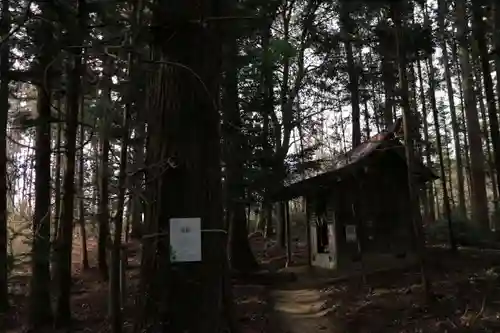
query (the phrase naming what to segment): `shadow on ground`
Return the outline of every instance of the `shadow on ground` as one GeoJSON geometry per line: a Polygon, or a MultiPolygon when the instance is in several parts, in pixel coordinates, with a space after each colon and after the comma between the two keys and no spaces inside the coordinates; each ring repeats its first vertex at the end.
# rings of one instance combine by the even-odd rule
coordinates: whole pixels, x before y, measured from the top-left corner
{"type": "Polygon", "coordinates": [[[368,275],[365,284],[362,278],[357,275],[350,279],[334,280],[333,284],[322,278],[315,279],[313,275],[299,272],[297,281],[273,286],[271,293],[274,326],[280,328],[271,332],[303,333],[314,332],[348,333],[451,332],[500,332],[500,288],[498,284],[498,275],[500,264],[500,252],[473,251],[467,250],[461,251],[460,256],[454,256],[442,250],[433,250],[429,264],[430,276],[433,283],[433,298],[428,302],[420,285],[420,274],[416,268],[401,269],[368,275]]]}

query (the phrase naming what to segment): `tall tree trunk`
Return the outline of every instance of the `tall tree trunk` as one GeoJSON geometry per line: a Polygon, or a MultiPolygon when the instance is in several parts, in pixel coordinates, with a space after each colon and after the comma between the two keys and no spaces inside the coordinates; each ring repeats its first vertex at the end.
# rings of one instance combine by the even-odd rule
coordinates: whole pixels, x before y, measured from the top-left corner
{"type": "Polygon", "coordinates": [[[384,105],[383,114],[384,124],[387,129],[393,124],[394,120],[394,114],[393,109],[394,105],[393,96],[394,87],[393,78],[393,71],[394,71],[392,63],[391,63],[387,54],[382,54],[382,64],[381,62],[382,70],[382,77],[384,89],[385,104],[384,105]]]}
{"type": "MultiPolygon", "coordinates": [[[[90,268],[89,264],[87,244],[87,235],[85,221],[85,195],[84,182],[85,174],[84,170],[85,162],[84,146],[85,142],[85,130],[84,126],[80,124],[79,137],[79,145],[80,143],[79,152],[78,175],[78,191],[79,195],[78,202],[78,221],[80,229],[81,249],[81,253],[82,267],[84,271],[90,268]]],[[[80,120],[81,124],[85,123],[84,122],[84,96],[81,96],[80,111],[80,120]]]]}
{"type": "Polygon", "coordinates": [[[109,190],[108,186],[109,180],[109,151],[110,147],[109,138],[109,130],[110,126],[107,113],[111,111],[111,89],[112,61],[111,57],[107,56],[104,61],[102,84],[102,103],[106,110],[103,114],[100,120],[100,147],[101,159],[99,167],[100,174],[99,181],[99,199],[98,228],[98,265],[101,276],[104,280],[108,280],[109,276],[107,257],[107,248],[109,237],[109,190]]]}
{"type": "Polygon", "coordinates": [[[417,254],[421,271],[422,284],[426,297],[429,299],[432,293],[426,265],[425,242],[423,228],[419,217],[418,200],[418,192],[413,171],[415,163],[413,138],[411,137],[413,125],[411,122],[413,118],[410,106],[408,91],[408,83],[406,70],[407,66],[406,53],[406,49],[403,36],[403,30],[402,9],[405,5],[401,2],[392,3],[391,8],[392,16],[395,26],[398,66],[399,64],[399,74],[401,93],[405,147],[407,167],[408,187],[408,194],[411,210],[409,213],[412,222],[416,243],[417,254]]]}
{"type": "Polygon", "coordinates": [[[458,49],[455,42],[451,44],[452,48],[452,55],[454,67],[455,67],[458,74],[457,77],[458,85],[461,89],[458,89],[459,93],[460,109],[460,124],[461,131],[464,137],[463,144],[463,149],[462,149],[465,160],[465,166],[467,185],[466,189],[467,191],[467,196],[470,202],[471,194],[471,176],[470,172],[471,168],[470,160],[469,147],[469,142],[468,138],[466,121],[464,96],[462,80],[461,71],[460,65],[458,59],[458,49]]]}
{"type": "Polygon", "coordinates": [[[431,104],[435,131],[437,148],[440,166],[440,174],[442,189],[444,213],[447,220],[448,226],[450,248],[454,253],[457,249],[457,245],[453,230],[450,201],[447,183],[443,154],[443,148],[439,123],[439,118],[435,92],[437,88],[436,85],[436,80],[435,69],[432,60],[432,56],[429,56],[427,63],[427,68],[429,76],[429,93],[431,104]]]}
{"type": "MultiPolygon", "coordinates": [[[[9,106],[9,83],[8,74],[10,63],[10,44],[8,40],[3,40],[0,46],[0,107],[3,111],[0,116],[0,196],[0,315],[7,311],[9,305],[8,298],[8,261],[7,238],[7,180],[6,176],[7,150],[6,142],[7,132],[7,122],[9,106]]],[[[0,36],[7,36],[11,28],[11,17],[9,9],[9,0],[2,0],[2,10],[0,24],[0,36]]]]}
{"type": "Polygon", "coordinates": [[[341,3],[340,18],[342,26],[344,43],[347,59],[347,70],[349,77],[348,89],[350,93],[352,113],[352,147],[356,147],[361,144],[360,104],[359,91],[359,85],[358,70],[355,65],[353,52],[352,37],[353,36],[352,29],[353,23],[350,17],[350,9],[346,0],[341,3]]]}
{"type": "Polygon", "coordinates": [[[55,160],[54,199],[54,212],[53,233],[52,238],[54,242],[58,239],[58,235],[60,222],[61,202],[61,154],[62,144],[63,120],[63,114],[61,110],[62,106],[61,97],[58,96],[57,105],[57,117],[58,121],[56,125],[56,135],[55,154],[56,162],[55,160]]]}
{"type": "Polygon", "coordinates": [[[157,170],[148,170],[148,177],[156,178],[154,182],[148,181],[147,194],[153,199],[148,206],[146,228],[149,233],[167,232],[170,219],[180,217],[200,217],[204,232],[202,248],[202,262],[193,263],[191,268],[180,266],[170,270],[168,238],[154,239],[144,245],[145,257],[151,249],[159,254],[161,263],[155,267],[149,266],[150,261],[145,259],[143,272],[149,272],[140,283],[150,291],[144,297],[155,298],[160,302],[156,307],[142,307],[150,318],[163,322],[163,330],[171,332],[215,333],[220,331],[221,300],[226,246],[225,235],[220,231],[224,228],[222,214],[219,118],[217,101],[220,67],[220,51],[218,39],[222,32],[214,29],[221,8],[218,0],[201,2],[193,1],[178,1],[175,5],[155,8],[154,24],[184,18],[189,28],[177,31],[167,42],[162,35],[155,36],[152,48],[153,60],[160,62],[169,60],[153,74],[149,94],[147,165],[155,165],[169,156],[173,166],[157,170]],[[215,18],[204,28],[190,22],[200,17],[215,18]],[[172,288],[162,288],[167,280],[172,288]],[[184,302],[174,302],[182,296],[184,302]],[[153,289],[157,295],[151,294],[153,289]]]}
{"type": "MultiPolygon", "coordinates": [[[[37,87],[37,101],[38,125],[36,129],[35,170],[36,174],[35,183],[35,212],[33,217],[32,274],[30,282],[30,326],[36,329],[51,323],[52,317],[50,290],[49,286],[51,278],[50,273],[50,230],[51,226],[50,219],[51,212],[50,208],[51,200],[51,177],[50,173],[51,159],[51,87],[50,80],[47,80],[45,85],[37,87]]],[[[37,60],[39,70],[47,69],[53,57],[53,51],[50,41],[54,38],[51,24],[44,22],[40,29],[35,42],[40,48],[40,55],[37,60]]],[[[43,4],[42,12],[46,19],[48,8],[43,4]]],[[[48,69],[49,78],[52,71],[48,69]]]]}
{"type": "MultiPolygon", "coordinates": [[[[144,187],[143,183],[144,177],[144,155],[146,133],[145,122],[145,115],[141,111],[144,106],[145,100],[145,96],[144,81],[140,81],[141,85],[134,84],[129,93],[128,99],[131,109],[131,114],[136,113],[136,120],[133,124],[135,133],[134,138],[135,143],[132,145],[134,160],[134,174],[131,178],[130,183],[132,190],[130,197],[130,214],[127,223],[131,225],[131,232],[130,236],[135,239],[142,237],[143,217],[143,205],[144,187]],[[135,106],[133,111],[132,106],[135,106]]],[[[143,1],[138,1],[133,5],[132,15],[133,17],[131,30],[135,36],[138,36],[142,25],[143,1]]],[[[130,39],[132,46],[136,48],[140,47],[138,37],[130,39]]],[[[134,72],[141,68],[139,63],[132,63],[134,72]]],[[[135,81],[140,78],[130,78],[135,81]]]]}
{"type": "MultiPolygon", "coordinates": [[[[424,85],[420,60],[417,60],[417,72],[419,84],[419,93],[421,101],[422,108],[423,130],[425,145],[425,154],[427,166],[432,166],[431,151],[429,141],[429,133],[427,117],[428,115],[426,102],[425,97],[424,89],[424,85]]],[[[432,183],[424,187],[428,195],[429,216],[425,217],[430,220],[426,222],[433,222],[436,218],[435,206],[434,187],[432,183]]]]}
{"type": "Polygon", "coordinates": [[[142,229],[143,223],[142,219],[143,209],[142,198],[143,192],[143,183],[144,173],[142,169],[144,168],[144,145],[146,133],[145,132],[145,124],[140,111],[137,114],[138,119],[135,128],[135,133],[133,149],[135,172],[132,178],[133,186],[133,192],[131,198],[131,238],[136,239],[140,238],[142,235],[142,229]]]}
{"type": "MultiPolygon", "coordinates": [[[[487,110],[484,100],[483,89],[481,82],[481,78],[482,74],[480,69],[477,65],[475,69],[476,87],[476,92],[479,104],[479,113],[480,115],[482,136],[484,137],[484,145],[486,149],[485,153],[486,157],[487,172],[491,181],[491,191],[493,195],[493,200],[496,208],[498,201],[498,191],[496,180],[496,176],[494,158],[491,147],[490,133],[488,129],[487,110]]],[[[473,48],[473,57],[475,57],[474,46],[473,48]]]]}
{"type": "Polygon", "coordinates": [[[226,178],[225,182],[226,194],[226,208],[227,222],[230,232],[230,253],[231,267],[239,271],[244,272],[254,271],[259,267],[249,244],[247,222],[245,211],[245,192],[243,172],[244,162],[242,154],[244,137],[241,131],[242,124],[238,100],[238,90],[237,65],[238,53],[237,38],[234,33],[229,36],[224,49],[224,57],[225,71],[223,86],[223,135],[225,151],[224,157],[226,168],[226,178]]]}
{"type": "MultiPolygon", "coordinates": [[[[473,14],[473,25],[474,37],[477,43],[483,79],[483,84],[486,97],[488,114],[489,126],[493,151],[493,160],[496,173],[491,175],[493,182],[497,187],[493,189],[497,197],[500,192],[500,136],[499,125],[496,102],[494,94],[493,80],[491,76],[490,57],[488,53],[488,47],[486,37],[487,31],[483,17],[485,14],[481,3],[476,1],[472,4],[473,14]]],[[[499,206],[497,200],[495,200],[495,207],[499,206]]],[[[500,95],[496,97],[500,98],[500,95]]]]}
{"type": "MultiPolygon", "coordinates": [[[[67,114],[66,119],[66,168],[63,179],[63,191],[64,191],[61,216],[61,232],[57,246],[57,274],[58,284],[56,323],[57,326],[66,327],[70,324],[71,318],[71,312],[70,299],[72,280],[72,252],[73,232],[75,185],[76,140],[77,136],[78,121],[78,117],[80,105],[80,96],[82,84],[81,79],[83,72],[82,53],[82,49],[78,47],[71,50],[72,57],[68,62],[67,114]]],[[[83,32],[87,29],[85,16],[87,16],[85,0],[79,0],[77,6],[78,16],[78,23],[71,27],[70,32],[75,45],[83,45],[83,32]]]]}
{"type": "Polygon", "coordinates": [[[466,217],[465,193],[464,184],[463,164],[462,160],[461,147],[459,133],[460,132],[457,117],[453,87],[451,79],[450,61],[449,58],[445,34],[445,17],[447,13],[446,4],[446,0],[439,0],[438,16],[439,30],[440,34],[439,39],[443,56],[444,70],[444,75],[445,79],[452,126],[455,155],[456,178],[458,195],[458,206],[461,216],[466,217]]]}
{"type": "MultiPolygon", "coordinates": [[[[498,102],[498,106],[500,109],[500,4],[497,2],[493,2],[494,20],[494,28],[493,30],[494,34],[493,39],[494,37],[494,51],[495,49],[494,56],[495,63],[496,81],[496,90],[498,102]]],[[[500,184],[500,182],[497,183],[500,184]]]]}
{"type": "Polygon", "coordinates": [[[128,152],[129,132],[130,115],[132,92],[132,80],[135,76],[133,74],[134,60],[133,56],[129,53],[128,68],[129,74],[128,83],[128,98],[125,105],[125,111],[123,116],[122,131],[123,132],[122,139],[120,157],[120,162],[118,180],[118,195],[116,215],[114,219],[115,223],[113,242],[111,252],[110,297],[110,309],[111,327],[113,333],[121,333],[123,329],[122,316],[122,304],[120,288],[122,256],[121,257],[123,225],[123,218],[125,203],[128,152]]]}
{"type": "Polygon", "coordinates": [[[474,91],[474,82],[471,63],[470,62],[469,48],[468,25],[465,0],[457,0],[456,5],[456,11],[457,15],[456,20],[459,45],[460,45],[460,60],[462,71],[462,79],[465,102],[465,112],[467,120],[467,131],[468,131],[471,166],[472,219],[477,225],[485,230],[489,230],[489,217],[485,185],[484,158],[482,149],[481,130],[479,124],[478,115],[474,91]]]}
{"type": "MultiPolygon", "coordinates": [[[[271,115],[274,111],[274,86],[271,60],[269,54],[271,35],[271,22],[266,24],[262,30],[262,44],[263,56],[261,74],[261,91],[263,124],[262,139],[263,150],[264,158],[263,156],[264,166],[263,164],[264,177],[266,177],[266,184],[264,191],[264,196],[262,204],[262,217],[265,222],[264,231],[266,237],[274,235],[273,216],[273,204],[270,197],[271,196],[273,180],[272,181],[273,174],[272,169],[274,156],[270,142],[271,139],[270,122],[271,115]]],[[[286,76],[282,82],[288,81],[286,76]]],[[[285,74],[288,74],[288,70],[285,69],[285,74]]]]}

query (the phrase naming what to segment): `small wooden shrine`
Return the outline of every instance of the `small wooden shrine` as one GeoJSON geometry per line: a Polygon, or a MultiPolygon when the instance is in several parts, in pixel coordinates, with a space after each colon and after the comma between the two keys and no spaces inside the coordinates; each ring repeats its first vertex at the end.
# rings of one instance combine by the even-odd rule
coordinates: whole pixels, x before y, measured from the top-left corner
{"type": "MultiPolygon", "coordinates": [[[[392,131],[384,131],[334,161],[331,170],[321,174],[281,188],[276,194],[275,201],[286,202],[297,197],[306,197],[309,265],[333,269],[346,266],[360,260],[360,256],[367,257],[371,254],[381,254],[399,257],[403,257],[412,252],[415,244],[412,229],[408,183],[408,168],[405,155],[405,147],[392,131]]],[[[419,186],[438,178],[432,171],[420,162],[415,162],[413,168],[415,185],[419,186]]]]}

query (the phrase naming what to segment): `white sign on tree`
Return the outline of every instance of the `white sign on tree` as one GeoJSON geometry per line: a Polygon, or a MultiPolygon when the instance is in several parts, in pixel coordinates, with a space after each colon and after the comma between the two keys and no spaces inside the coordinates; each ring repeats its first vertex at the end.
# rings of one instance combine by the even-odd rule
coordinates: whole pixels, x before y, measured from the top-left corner
{"type": "Polygon", "coordinates": [[[201,235],[201,218],[170,218],[170,248],[171,254],[170,258],[171,262],[197,262],[202,260],[201,235]]]}

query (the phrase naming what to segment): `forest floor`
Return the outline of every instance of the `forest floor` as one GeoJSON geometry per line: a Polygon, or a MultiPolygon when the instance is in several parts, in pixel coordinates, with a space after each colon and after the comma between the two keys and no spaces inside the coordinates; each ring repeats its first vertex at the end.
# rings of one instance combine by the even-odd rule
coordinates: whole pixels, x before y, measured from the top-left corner
{"type": "Polygon", "coordinates": [[[297,281],[271,287],[270,300],[273,304],[270,315],[274,333],[310,333],[314,332],[335,333],[382,333],[423,332],[427,333],[440,332],[500,332],[500,326],[500,251],[462,249],[456,256],[441,248],[430,248],[428,265],[433,297],[427,300],[421,287],[421,276],[417,266],[391,269],[366,275],[366,283],[359,274],[328,279],[297,269],[297,281]]]}
{"type": "MultiPolygon", "coordinates": [[[[457,257],[441,249],[430,249],[429,271],[433,287],[434,296],[431,302],[426,302],[420,286],[420,273],[414,268],[399,269],[367,275],[366,283],[358,276],[340,279],[324,279],[294,268],[284,268],[283,252],[275,247],[272,242],[255,235],[252,239],[253,247],[264,268],[286,273],[292,270],[296,276],[296,281],[284,281],[271,285],[257,281],[247,281],[235,283],[234,290],[238,320],[242,333],[268,332],[273,333],[307,333],[320,332],[331,333],[472,332],[500,332],[500,288],[498,275],[500,271],[500,251],[462,249],[457,257]]],[[[101,282],[96,268],[84,271],[80,268],[79,249],[75,248],[72,306],[75,323],[72,332],[108,332],[107,313],[107,283],[101,282]]],[[[13,308],[8,319],[7,333],[19,333],[25,331],[27,308],[28,276],[18,271],[11,284],[13,308]]],[[[129,295],[125,309],[125,333],[130,331],[134,310],[134,297],[139,273],[137,269],[131,269],[128,273],[128,289],[129,295]]],[[[304,246],[299,244],[293,261],[298,264],[304,261],[304,246]]],[[[95,258],[95,242],[90,241],[89,249],[91,259],[95,258]]],[[[139,259],[137,255],[130,259],[131,267],[137,267],[139,259]]],[[[45,332],[57,332],[52,329],[45,332]]]]}

